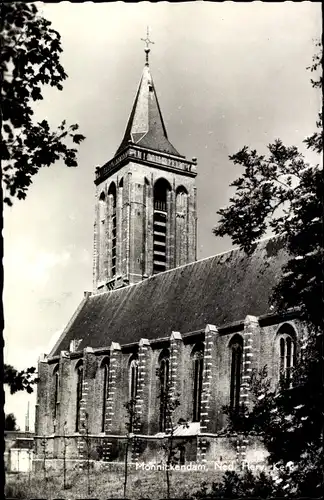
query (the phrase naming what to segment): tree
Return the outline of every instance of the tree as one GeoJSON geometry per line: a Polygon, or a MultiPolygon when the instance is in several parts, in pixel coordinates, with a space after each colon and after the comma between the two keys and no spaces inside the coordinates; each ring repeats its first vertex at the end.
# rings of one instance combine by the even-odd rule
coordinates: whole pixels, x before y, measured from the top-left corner
{"type": "Polygon", "coordinates": [[[68,445],[66,434],[67,423],[65,420],[63,427],[63,432],[62,436],[63,440],[63,487],[64,490],[68,489],[67,478],[67,471],[66,462],[67,448],[69,444],[68,445]]]}
{"type": "MultiPolygon", "coordinates": [[[[159,396],[162,413],[165,415],[165,428],[166,440],[162,447],[165,453],[166,459],[165,469],[166,473],[167,493],[167,498],[170,499],[171,481],[171,472],[176,464],[178,465],[178,459],[177,455],[180,450],[179,446],[175,442],[175,431],[178,426],[189,427],[186,419],[180,418],[176,424],[174,417],[174,413],[180,405],[180,394],[175,393],[173,384],[168,378],[164,387],[161,387],[159,396]]],[[[163,368],[161,367],[157,374],[161,381],[161,371],[163,368]]]]}
{"type": "MultiPolygon", "coordinates": [[[[220,236],[229,235],[233,242],[250,255],[254,252],[257,240],[270,230],[285,242],[289,257],[281,278],[273,291],[273,302],[279,312],[291,309],[299,311],[301,319],[307,323],[309,328],[308,338],[300,347],[301,353],[290,382],[284,382],[272,390],[264,374],[255,374],[251,390],[255,397],[255,405],[251,411],[242,407],[238,415],[230,415],[231,426],[243,432],[254,430],[260,434],[270,454],[270,463],[280,465],[279,481],[285,481],[287,495],[319,495],[323,486],[323,427],[324,415],[322,407],[323,395],[323,216],[323,203],[324,197],[322,167],[318,164],[310,166],[295,146],[285,146],[279,139],[268,146],[270,154],[266,157],[246,147],[230,158],[235,164],[244,169],[243,173],[230,185],[236,189],[228,207],[219,210],[220,220],[213,233],[220,236]],[[287,470],[286,463],[294,466],[287,470]]],[[[323,151],[322,114],[319,113],[316,132],[303,141],[307,148],[320,155],[323,151]]],[[[322,46],[320,42],[316,45],[319,50],[313,58],[313,65],[309,68],[313,73],[318,70],[322,61],[322,46]]],[[[322,75],[317,79],[310,80],[314,88],[322,88],[322,75]]]]}
{"type": "Polygon", "coordinates": [[[36,367],[31,367],[25,370],[19,371],[10,365],[4,364],[4,384],[7,384],[10,388],[10,393],[13,394],[20,391],[27,391],[29,394],[33,392],[33,387],[38,381],[36,374],[36,367]]]}
{"type": "Polygon", "coordinates": [[[5,420],[5,430],[8,431],[13,431],[18,430],[16,422],[16,418],[14,414],[13,413],[9,413],[11,414],[6,415],[5,420]]]}
{"type": "Polygon", "coordinates": [[[137,400],[136,398],[132,398],[124,404],[126,411],[126,420],[125,424],[126,432],[126,441],[124,463],[124,480],[123,495],[126,499],[128,477],[128,460],[129,450],[131,445],[135,438],[134,431],[140,423],[140,417],[136,409],[137,400]]]}
{"type": "Polygon", "coordinates": [[[90,497],[91,491],[91,480],[90,482],[91,477],[90,473],[91,459],[91,438],[90,433],[89,416],[88,412],[85,412],[85,422],[83,422],[82,426],[85,432],[81,434],[81,435],[85,442],[86,446],[86,456],[87,478],[87,493],[90,497]]]}
{"type": "Polygon", "coordinates": [[[51,22],[40,16],[36,5],[23,2],[1,3],[1,17],[2,23],[0,60],[1,82],[2,90],[1,94],[2,104],[1,109],[2,131],[1,157],[3,164],[3,180],[6,192],[5,203],[12,206],[13,198],[24,199],[33,177],[42,167],[51,166],[60,158],[68,168],[77,166],[76,155],[78,150],[66,144],[67,139],[76,145],[81,143],[85,137],[77,132],[78,124],[67,126],[64,119],[56,131],[51,129],[46,119],[37,123],[33,121],[33,103],[43,99],[42,89],[45,84],[63,90],[62,82],[68,77],[60,62],[61,38],[58,32],[51,28],[51,22]]]}

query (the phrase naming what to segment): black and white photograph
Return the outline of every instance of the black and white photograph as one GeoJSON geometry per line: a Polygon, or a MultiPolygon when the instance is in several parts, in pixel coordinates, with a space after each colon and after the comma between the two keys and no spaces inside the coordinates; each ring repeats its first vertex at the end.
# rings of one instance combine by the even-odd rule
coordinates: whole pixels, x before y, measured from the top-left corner
{"type": "Polygon", "coordinates": [[[1,6],[1,152],[3,264],[3,443],[4,497],[8,499],[195,500],[254,498],[322,498],[324,488],[323,247],[322,2],[81,2],[2,2],[1,6]]]}

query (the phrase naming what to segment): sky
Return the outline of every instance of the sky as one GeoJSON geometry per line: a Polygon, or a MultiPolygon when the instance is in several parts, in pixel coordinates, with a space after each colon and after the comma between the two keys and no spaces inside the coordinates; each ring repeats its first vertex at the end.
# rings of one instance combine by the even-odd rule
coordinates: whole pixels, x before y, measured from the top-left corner
{"type": "MultiPolygon", "coordinates": [[[[211,232],[217,221],[217,210],[226,205],[232,192],[228,185],[238,176],[238,170],[227,157],[247,145],[265,154],[267,144],[280,137],[286,145],[298,145],[304,153],[302,140],[314,131],[317,113],[320,108],[320,94],[312,88],[306,67],[310,65],[314,51],[314,40],[321,35],[321,3],[311,2],[250,2],[195,2],[181,3],[89,3],[77,4],[66,2],[55,4],[37,3],[39,11],[61,35],[63,52],[61,59],[68,77],[62,92],[51,88],[43,91],[44,100],[35,105],[35,120],[46,118],[54,128],[65,118],[68,124],[78,123],[86,139],[79,148],[78,168],[68,168],[59,162],[37,174],[25,201],[18,201],[4,212],[4,259],[5,361],[20,369],[35,365],[40,354],[50,352],[50,347],[67,323],[87,290],[92,291],[92,261],[94,206],[94,170],[113,157],[122,139],[145,61],[143,39],[149,25],[151,41],[150,67],[169,138],[179,152],[189,158],[198,157],[197,191],[198,195],[198,260],[232,248],[230,240],[216,238],[211,232]]],[[[21,393],[11,397],[7,392],[6,413],[14,412],[23,430],[28,400],[31,406],[30,423],[34,420],[35,393],[31,396],[21,393]]]]}

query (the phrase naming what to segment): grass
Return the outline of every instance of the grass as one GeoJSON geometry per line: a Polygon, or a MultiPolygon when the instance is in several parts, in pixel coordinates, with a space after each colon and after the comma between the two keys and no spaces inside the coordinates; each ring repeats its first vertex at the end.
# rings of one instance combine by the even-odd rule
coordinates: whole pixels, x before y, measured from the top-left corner
{"type": "MultiPolygon", "coordinates": [[[[110,471],[91,471],[90,480],[91,493],[88,497],[87,472],[70,472],[67,476],[67,483],[68,489],[63,490],[63,473],[48,473],[45,480],[42,473],[30,474],[8,475],[5,488],[6,498],[33,499],[40,498],[50,500],[58,499],[76,500],[89,498],[103,500],[114,498],[123,498],[123,484],[124,478],[123,469],[110,471]]],[[[127,492],[127,498],[131,500],[145,499],[156,500],[167,498],[166,483],[166,471],[149,471],[132,469],[129,473],[127,492]]],[[[171,477],[171,498],[187,499],[194,498],[195,491],[199,490],[204,482],[210,485],[214,482],[220,480],[223,472],[211,470],[205,471],[173,471],[171,477]]]]}

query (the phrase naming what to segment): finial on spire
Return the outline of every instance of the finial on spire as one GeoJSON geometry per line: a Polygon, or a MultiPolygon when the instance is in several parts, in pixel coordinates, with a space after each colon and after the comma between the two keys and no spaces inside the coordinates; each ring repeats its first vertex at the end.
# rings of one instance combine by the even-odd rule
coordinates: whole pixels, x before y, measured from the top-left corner
{"type": "Polygon", "coordinates": [[[149,53],[150,51],[149,44],[154,44],[154,42],[150,40],[149,35],[149,28],[147,25],[147,29],[146,38],[142,38],[140,39],[146,43],[146,46],[144,50],[146,55],[146,65],[150,64],[149,63],[149,53]]]}

